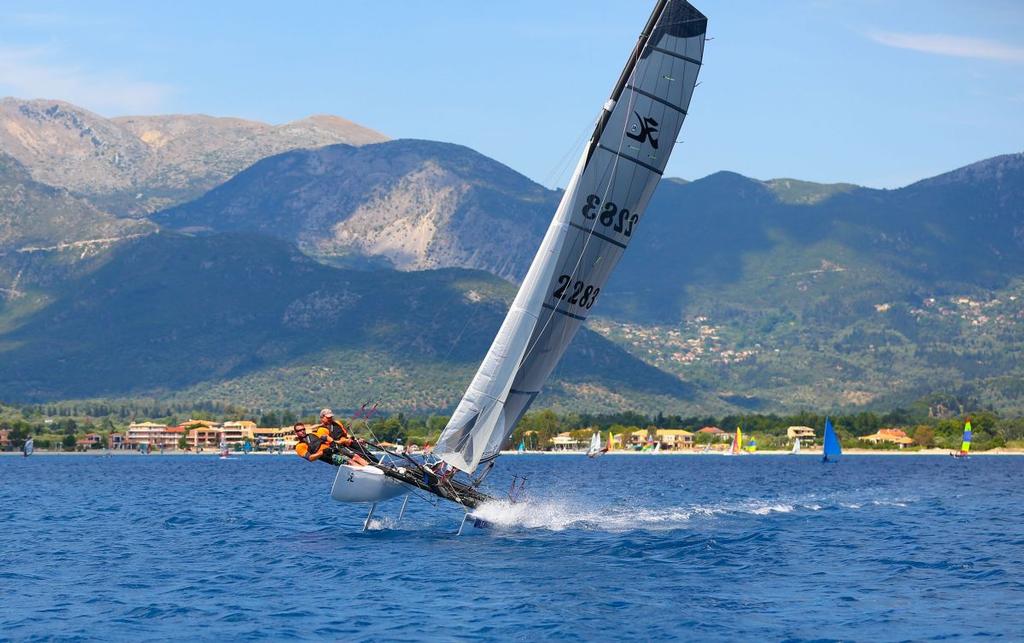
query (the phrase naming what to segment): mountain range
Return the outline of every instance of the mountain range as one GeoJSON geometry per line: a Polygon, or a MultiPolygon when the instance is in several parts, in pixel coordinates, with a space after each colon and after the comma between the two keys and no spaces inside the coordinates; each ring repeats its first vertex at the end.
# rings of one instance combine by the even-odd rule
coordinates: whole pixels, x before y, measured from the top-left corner
{"type": "Polygon", "coordinates": [[[18,160],[37,182],[64,188],[117,216],[140,216],[199,196],[258,160],[288,150],[341,143],[358,145],[388,140],[382,134],[335,116],[315,116],[277,126],[235,118],[218,118],[202,115],[130,116],[108,119],[77,106],[58,100],[25,100],[7,97],[0,100],[0,151],[18,160]]]}
{"type": "MultiPolygon", "coordinates": [[[[15,149],[0,137],[0,316],[0,398],[33,400],[154,394],[314,407],[321,398],[353,402],[384,393],[398,409],[448,408],[456,400],[490,341],[517,281],[524,273],[561,195],[462,145],[413,140],[391,140],[340,119],[320,117],[277,127],[200,116],[105,119],[60,102],[3,100],[3,107],[35,150],[15,149]],[[149,131],[178,131],[179,141],[109,164],[83,132],[91,127],[110,146],[128,150],[149,131]],[[217,131],[201,146],[188,137],[208,125],[217,131]],[[338,143],[342,128],[310,125],[346,123],[350,141],[338,143]],[[71,127],[78,118],[77,138],[53,134],[71,127]],[[48,157],[63,159],[56,169],[40,170],[48,157]],[[83,146],[93,152],[79,169],[83,146]]],[[[791,179],[760,181],[724,171],[693,182],[663,179],[618,270],[549,390],[546,402],[560,407],[718,412],[725,409],[872,408],[900,405],[938,393],[1001,409],[1024,409],[1021,336],[1024,328],[1024,153],[985,160],[897,190],[875,190],[848,184],[823,185],[791,179]]]]}

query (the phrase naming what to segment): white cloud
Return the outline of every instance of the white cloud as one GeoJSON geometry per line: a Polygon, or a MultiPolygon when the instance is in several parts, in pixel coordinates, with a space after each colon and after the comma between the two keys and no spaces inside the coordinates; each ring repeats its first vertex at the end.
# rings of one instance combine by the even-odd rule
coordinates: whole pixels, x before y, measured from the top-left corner
{"type": "Polygon", "coordinates": [[[169,85],[131,79],[119,71],[100,73],[84,69],[78,65],[60,61],[57,50],[44,47],[0,47],[0,94],[16,96],[22,98],[50,98],[64,100],[108,116],[158,112],[166,99],[173,91],[169,85]]]}
{"type": "Polygon", "coordinates": [[[1024,47],[1009,45],[992,40],[940,34],[917,34],[875,31],[866,34],[871,40],[887,46],[941,55],[957,57],[990,59],[1011,62],[1024,63],[1024,47]]]}

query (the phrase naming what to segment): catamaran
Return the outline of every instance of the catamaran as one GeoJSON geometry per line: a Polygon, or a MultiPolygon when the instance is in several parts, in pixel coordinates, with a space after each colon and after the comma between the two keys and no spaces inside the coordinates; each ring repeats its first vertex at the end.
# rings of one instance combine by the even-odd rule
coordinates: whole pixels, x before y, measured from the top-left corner
{"type": "Polygon", "coordinates": [[[826,416],[825,424],[823,445],[824,443],[822,462],[837,463],[841,454],[841,445],[830,419],[826,416]]]}
{"type": "Polygon", "coordinates": [[[467,512],[494,498],[479,490],[511,432],[538,395],[576,333],[598,301],[610,275],[641,223],[648,203],[664,171],[687,112],[701,66],[708,19],[685,0],[658,0],[611,94],[606,101],[550,225],[492,345],[442,433],[430,460],[421,462],[383,450],[383,456],[370,467],[340,466],[331,494],[337,501],[372,503],[364,529],[373,515],[375,503],[420,489],[467,507],[467,512]]]}
{"type": "Polygon", "coordinates": [[[608,451],[608,447],[602,447],[601,442],[600,432],[595,432],[592,436],[592,438],[586,454],[590,458],[596,458],[608,451]]]}
{"type": "Polygon", "coordinates": [[[957,453],[950,454],[957,458],[969,458],[969,454],[971,446],[972,434],[972,429],[971,422],[968,418],[965,423],[960,451],[957,453]]]}
{"type": "Polygon", "coordinates": [[[790,453],[792,455],[796,455],[800,453],[801,447],[800,439],[796,438],[792,449],[790,453]]]}

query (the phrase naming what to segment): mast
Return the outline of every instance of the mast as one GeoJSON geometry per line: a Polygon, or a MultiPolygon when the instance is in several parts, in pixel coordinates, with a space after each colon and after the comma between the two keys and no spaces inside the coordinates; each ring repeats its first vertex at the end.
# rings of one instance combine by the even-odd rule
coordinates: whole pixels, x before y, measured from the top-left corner
{"type": "Polygon", "coordinates": [[[701,65],[707,18],[684,0],[659,0],[598,118],[592,136],[569,183],[539,249],[493,343],[438,442],[434,455],[452,466],[469,474],[481,463],[497,457],[502,444],[539,393],[581,324],[585,321],[638,225],[667,163],[685,117],[701,65]]]}

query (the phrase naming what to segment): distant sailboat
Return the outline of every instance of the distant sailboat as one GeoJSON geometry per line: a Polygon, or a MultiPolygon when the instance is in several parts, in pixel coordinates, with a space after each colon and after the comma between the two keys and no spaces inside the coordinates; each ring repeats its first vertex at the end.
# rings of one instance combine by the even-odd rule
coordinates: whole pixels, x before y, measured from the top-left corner
{"type": "Polygon", "coordinates": [[[601,441],[600,432],[595,432],[592,437],[589,447],[586,454],[589,458],[594,458],[598,457],[607,451],[607,449],[601,447],[601,441]]]}
{"type": "Polygon", "coordinates": [[[827,462],[834,463],[838,462],[841,452],[841,445],[830,419],[826,417],[824,436],[824,453],[822,462],[827,462]]]}
{"type": "Polygon", "coordinates": [[[968,459],[970,450],[972,437],[972,426],[969,418],[965,423],[962,439],[961,447],[959,453],[950,454],[955,457],[968,459]]]}
{"type": "Polygon", "coordinates": [[[220,455],[220,459],[229,459],[230,457],[227,442],[222,438],[219,444],[220,455]]]}
{"type": "Polygon", "coordinates": [[[726,455],[739,455],[743,453],[742,446],[742,430],[738,426],[732,443],[728,450],[723,453],[726,455]]]}
{"type": "Polygon", "coordinates": [[[606,451],[609,452],[614,449],[614,445],[615,437],[613,433],[609,431],[608,443],[607,444],[606,451]]]}
{"type": "Polygon", "coordinates": [[[30,435],[25,441],[23,445],[23,454],[25,458],[33,454],[34,450],[34,443],[33,439],[30,435]]]}
{"type": "Polygon", "coordinates": [[[790,454],[792,455],[796,455],[800,453],[801,447],[800,439],[796,437],[792,450],[790,454]]]}
{"type": "Polygon", "coordinates": [[[520,453],[524,453],[526,449],[525,442],[525,438],[522,438],[520,443],[517,448],[517,452],[520,453]]]}

